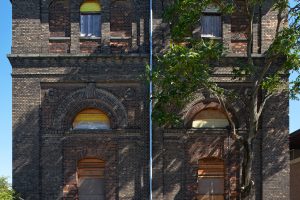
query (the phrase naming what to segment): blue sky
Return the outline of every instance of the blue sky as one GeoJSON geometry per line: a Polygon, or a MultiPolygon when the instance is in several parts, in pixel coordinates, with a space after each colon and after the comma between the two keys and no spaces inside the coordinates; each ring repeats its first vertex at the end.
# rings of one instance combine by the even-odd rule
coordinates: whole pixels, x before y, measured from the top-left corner
{"type": "MultiPolygon", "coordinates": [[[[11,67],[6,56],[10,52],[11,44],[11,5],[9,0],[1,0],[0,3],[0,67],[0,128],[0,176],[5,176],[9,177],[9,181],[11,181],[11,172],[12,168],[11,163],[12,157],[12,131],[11,122],[12,102],[11,95],[12,97],[11,86],[11,67]]],[[[300,101],[290,101],[290,133],[300,128],[299,114],[300,114],[300,101]]],[[[291,76],[295,78],[295,74],[291,76]]]]}
{"type": "Polygon", "coordinates": [[[5,175],[3,176],[11,177],[11,160],[12,150],[11,146],[12,140],[11,113],[12,108],[11,104],[12,100],[11,98],[12,94],[11,89],[11,68],[10,64],[5,56],[10,52],[11,44],[11,5],[9,0],[1,0],[0,3],[0,65],[0,128],[0,176],[5,175]]]}

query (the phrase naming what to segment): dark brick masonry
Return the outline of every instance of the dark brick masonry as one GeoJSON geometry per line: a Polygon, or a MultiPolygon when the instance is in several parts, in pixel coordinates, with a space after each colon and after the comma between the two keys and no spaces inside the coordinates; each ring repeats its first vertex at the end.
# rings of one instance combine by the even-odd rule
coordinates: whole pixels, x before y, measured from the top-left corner
{"type": "MultiPolygon", "coordinates": [[[[141,77],[145,72],[145,66],[149,58],[149,2],[144,0],[101,0],[101,38],[80,38],[80,15],[79,8],[83,0],[13,0],[13,36],[12,53],[8,56],[12,65],[13,89],[13,186],[23,198],[35,200],[74,199],[78,198],[78,190],[76,176],[78,160],[91,157],[105,160],[105,198],[111,200],[148,199],[149,190],[148,155],[149,144],[148,129],[148,85],[141,77]],[[78,112],[89,107],[99,108],[108,115],[112,123],[112,130],[72,130],[72,121],[78,112]]],[[[206,157],[217,157],[225,160],[225,199],[239,199],[239,153],[237,144],[229,138],[227,129],[204,129],[194,130],[190,129],[190,121],[195,114],[208,107],[220,108],[214,97],[201,93],[186,107],[184,113],[186,124],[183,128],[162,130],[157,128],[154,133],[154,174],[153,195],[156,200],[192,200],[197,193],[197,172],[199,159],[206,157]]],[[[273,200],[289,199],[288,112],[288,94],[282,94],[271,99],[263,115],[260,130],[265,135],[256,141],[255,179],[257,188],[256,199],[273,200]]],[[[249,82],[233,82],[229,68],[236,59],[243,59],[246,52],[246,25],[243,9],[243,1],[238,1],[242,10],[230,16],[222,16],[223,36],[221,40],[230,52],[217,67],[215,80],[226,87],[247,89],[249,82]]],[[[253,53],[258,64],[262,61],[263,53],[269,46],[275,31],[277,12],[271,9],[272,1],[265,1],[261,8],[257,10],[254,25],[254,36],[253,53]]],[[[163,23],[161,16],[168,2],[164,0],[154,0],[154,52],[158,53],[166,47],[169,41],[167,24],[163,23]]],[[[241,134],[247,130],[246,106],[241,101],[227,104],[241,134]]]]}

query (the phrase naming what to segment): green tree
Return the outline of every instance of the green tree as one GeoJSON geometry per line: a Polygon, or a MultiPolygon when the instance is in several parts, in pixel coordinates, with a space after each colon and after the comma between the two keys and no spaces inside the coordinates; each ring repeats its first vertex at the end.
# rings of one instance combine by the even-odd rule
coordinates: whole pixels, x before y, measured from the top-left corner
{"type": "Polygon", "coordinates": [[[14,194],[15,194],[10,185],[7,181],[8,180],[4,177],[0,177],[0,199],[3,200],[10,200],[14,199],[14,194]]]}
{"type": "Polygon", "coordinates": [[[244,199],[248,198],[255,189],[252,173],[251,174],[254,157],[253,141],[261,133],[259,130],[259,123],[262,113],[267,102],[271,97],[282,92],[289,92],[291,98],[295,98],[299,92],[300,80],[300,76],[287,87],[287,75],[293,71],[299,72],[300,66],[299,46],[300,40],[300,1],[296,0],[296,5],[290,6],[288,0],[274,0],[273,9],[278,11],[278,21],[273,42],[263,54],[263,62],[256,63],[252,53],[253,35],[253,24],[256,10],[267,0],[245,0],[245,15],[248,24],[246,33],[247,37],[247,55],[245,59],[241,59],[232,66],[233,79],[241,81],[246,80],[251,82],[251,88],[243,93],[223,87],[214,82],[213,78],[216,61],[222,60],[226,54],[226,49],[221,43],[207,39],[190,37],[194,28],[197,24],[202,15],[203,10],[208,6],[212,4],[217,5],[224,15],[229,15],[239,9],[234,1],[202,0],[175,0],[170,6],[165,13],[165,19],[169,22],[170,26],[171,43],[169,48],[157,58],[157,65],[151,76],[154,86],[153,102],[154,102],[153,118],[161,127],[173,127],[182,124],[180,112],[184,105],[189,102],[194,95],[201,90],[213,94],[219,101],[225,111],[230,122],[232,132],[231,136],[242,145],[241,151],[242,157],[241,164],[242,168],[240,189],[244,199]],[[243,100],[248,107],[246,115],[248,116],[248,130],[246,135],[242,135],[238,133],[235,122],[229,118],[226,101],[243,100]],[[286,16],[289,16],[290,25],[287,26],[286,16]]]}

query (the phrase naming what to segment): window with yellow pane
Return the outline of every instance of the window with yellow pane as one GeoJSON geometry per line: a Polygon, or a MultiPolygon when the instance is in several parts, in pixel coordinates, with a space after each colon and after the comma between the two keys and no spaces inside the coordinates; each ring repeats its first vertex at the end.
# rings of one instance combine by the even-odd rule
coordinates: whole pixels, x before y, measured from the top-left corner
{"type": "Polygon", "coordinates": [[[83,37],[100,37],[101,35],[101,6],[98,0],[85,0],[80,7],[80,36],[83,37]]]}
{"type": "Polygon", "coordinates": [[[225,128],[230,125],[229,124],[228,120],[225,114],[222,112],[216,109],[206,109],[201,111],[197,114],[196,114],[192,122],[192,128],[225,128]]]}
{"type": "Polygon", "coordinates": [[[73,129],[77,130],[88,129],[102,129],[106,130],[111,128],[110,124],[110,120],[108,116],[105,113],[98,109],[92,108],[87,108],[89,109],[85,109],[78,113],[73,122],[73,129]]]}

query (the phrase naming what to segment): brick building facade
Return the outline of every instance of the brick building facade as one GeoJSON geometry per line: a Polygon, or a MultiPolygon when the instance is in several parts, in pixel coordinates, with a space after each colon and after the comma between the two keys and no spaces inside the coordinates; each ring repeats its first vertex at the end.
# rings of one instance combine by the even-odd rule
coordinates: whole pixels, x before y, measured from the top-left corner
{"type": "MultiPolygon", "coordinates": [[[[107,199],[112,200],[149,199],[149,138],[148,85],[141,77],[145,72],[145,67],[149,59],[149,2],[144,0],[34,0],[13,0],[12,4],[13,10],[13,34],[12,53],[8,56],[12,65],[13,89],[13,186],[24,199],[107,199]],[[93,113],[88,113],[89,117],[104,115],[109,121],[106,128],[77,128],[76,120],[88,120],[79,113],[87,109],[94,109],[93,113]],[[92,196],[88,196],[83,180],[93,180],[92,196]],[[81,25],[95,22],[99,25],[95,31],[81,25]],[[94,10],[89,7],[83,8],[84,3],[99,4],[94,10]]],[[[199,171],[210,171],[204,166],[213,166],[217,169],[225,169],[217,175],[223,179],[216,198],[225,199],[239,199],[239,153],[237,144],[229,137],[228,131],[225,127],[192,129],[192,122],[197,114],[209,109],[220,110],[220,106],[213,97],[205,93],[200,94],[184,109],[185,125],[177,129],[158,129],[154,132],[153,199],[178,200],[190,200],[199,195],[199,171]]],[[[288,95],[282,94],[270,100],[262,117],[260,131],[264,133],[256,142],[257,149],[255,167],[256,199],[289,199],[288,112],[288,95]]],[[[248,88],[250,83],[232,81],[229,69],[232,63],[245,57],[246,35],[246,23],[243,11],[242,1],[238,1],[242,9],[230,16],[222,16],[222,35],[219,39],[230,50],[220,63],[215,77],[216,81],[228,88],[248,88]]],[[[263,53],[270,44],[276,28],[277,12],[271,9],[272,1],[265,1],[261,8],[257,9],[254,28],[253,54],[257,63],[263,62],[263,53]]],[[[158,53],[168,45],[168,26],[162,20],[162,14],[166,7],[167,1],[153,0],[154,24],[154,52],[158,53]]],[[[241,133],[247,130],[246,106],[241,102],[233,102],[229,107],[232,117],[236,122],[241,133]]],[[[218,179],[209,183],[221,184],[218,179]]]]}

